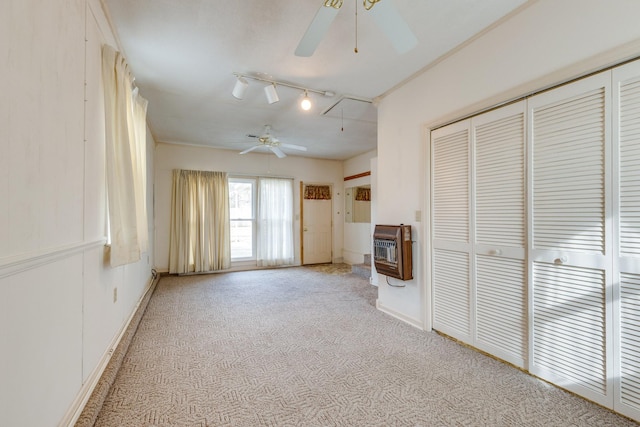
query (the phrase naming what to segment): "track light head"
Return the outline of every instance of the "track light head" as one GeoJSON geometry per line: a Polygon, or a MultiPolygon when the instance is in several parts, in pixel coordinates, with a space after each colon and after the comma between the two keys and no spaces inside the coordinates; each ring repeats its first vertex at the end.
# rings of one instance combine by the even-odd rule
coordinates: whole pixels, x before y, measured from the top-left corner
{"type": "Polygon", "coordinates": [[[308,91],[306,90],[305,89],[305,94],[303,99],[302,100],[300,105],[303,110],[306,111],[310,110],[312,103],[311,105],[311,101],[308,95],[308,91]]]}
{"type": "Polygon", "coordinates": [[[276,86],[274,82],[272,84],[265,86],[264,89],[267,100],[269,104],[272,104],[279,101],[279,98],[276,90],[276,86]]]}
{"type": "Polygon", "coordinates": [[[237,99],[242,100],[248,86],[248,82],[244,77],[240,76],[238,76],[234,88],[232,92],[232,95],[237,99]]]}

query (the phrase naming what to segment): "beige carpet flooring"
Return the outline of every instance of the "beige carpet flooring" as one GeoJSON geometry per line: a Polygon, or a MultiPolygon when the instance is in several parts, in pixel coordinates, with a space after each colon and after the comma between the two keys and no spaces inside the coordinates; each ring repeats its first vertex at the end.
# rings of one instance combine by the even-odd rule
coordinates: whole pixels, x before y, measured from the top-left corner
{"type": "Polygon", "coordinates": [[[375,310],[376,288],[346,270],[322,271],[327,267],[293,268],[182,277],[162,277],[156,289],[96,421],[96,426],[586,426],[636,426],[634,422],[527,375],[511,367],[433,333],[418,330],[375,310]]]}

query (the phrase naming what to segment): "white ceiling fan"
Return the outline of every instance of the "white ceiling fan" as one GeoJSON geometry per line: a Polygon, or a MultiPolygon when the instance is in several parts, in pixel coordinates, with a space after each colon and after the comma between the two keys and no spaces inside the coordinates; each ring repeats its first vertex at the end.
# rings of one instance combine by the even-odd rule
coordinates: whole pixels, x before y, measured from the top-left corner
{"type": "MultiPolygon", "coordinates": [[[[390,41],[396,51],[400,54],[407,52],[417,45],[417,39],[400,14],[392,0],[362,0],[365,8],[390,41]]],[[[308,57],[312,55],[329,30],[329,28],[343,4],[343,0],[324,0],[323,4],[318,11],[298,45],[295,51],[296,56],[308,57]]],[[[355,50],[357,54],[357,45],[355,50]]]]}
{"type": "Polygon", "coordinates": [[[238,154],[245,154],[262,147],[266,147],[278,157],[283,159],[287,155],[280,149],[283,148],[292,149],[302,151],[307,151],[307,147],[280,142],[279,140],[270,133],[271,129],[270,125],[266,125],[263,134],[259,136],[251,134],[247,134],[248,137],[257,139],[258,143],[252,147],[241,152],[238,154]]]}

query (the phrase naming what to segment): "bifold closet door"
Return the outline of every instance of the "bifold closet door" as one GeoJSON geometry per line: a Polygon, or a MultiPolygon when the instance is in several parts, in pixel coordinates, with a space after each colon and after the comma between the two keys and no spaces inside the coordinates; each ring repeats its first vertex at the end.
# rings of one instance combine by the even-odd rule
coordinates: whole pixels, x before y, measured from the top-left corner
{"type": "Polygon", "coordinates": [[[610,130],[610,72],[605,72],[530,98],[528,104],[530,174],[529,239],[529,308],[530,312],[529,353],[530,372],[606,406],[613,404],[611,312],[608,308],[612,301],[611,243],[610,160],[611,145],[610,130]]]}
{"type": "Polygon", "coordinates": [[[615,364],[616,392],[614,409],[635,419],[640,419],[640,63],[631,63],[614,70],[613,74],[614,146],[614,220],[614,279],[618,284],[614,289],[616,352],[615,364]]]}
{"type": "Polygon", "coordinates": [[[526,341],[525,184],[525,116],[524,101],[433,131],[432,134],[433,186],[432,190],[433,222],[433,271],[432,282],[434,305],[433,328],[522,367],[526,358],[526,341]]]}
{"type": "Polygon", "coordinates": [[[526,357],[526,304],[527,286],[525,252],[526,248],[525,145],[525,103],[522,101],[472,118],[472,214],[473,224],[472,228],[473,254],[474,258],[472,280],[475,286],[475,346],[524,369],[526,357]]]}
{"type": "Polygon", "coordinates": [[[471,323],[473,306],[471,284],[470,199],[470,121],[466,120],[431,132],[432,173],[432,249],[433,328],[465,342],[472,343],[473,332],[471,323]]]}

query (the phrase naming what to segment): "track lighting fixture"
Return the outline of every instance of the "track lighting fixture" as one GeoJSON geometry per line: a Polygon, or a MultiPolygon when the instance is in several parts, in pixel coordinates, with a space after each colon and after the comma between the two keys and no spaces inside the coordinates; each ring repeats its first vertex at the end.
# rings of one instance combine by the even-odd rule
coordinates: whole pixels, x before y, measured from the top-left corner
{"type": "Polygon", "coordinates": [[[289,83],[281,82],[256,76],[237,73],[233,73],[237,79],[232,93],[235,98],[239,99],[243,99],[245,93],[249,83],[248,83],[247,79],[268,83],[264,88],[265,95],[269,104],[275,103],[279,101],[279,97],[275,86],[282,86],[302,91],[304,92],[304,96],[300,104],[301,108],[306,111],[310,110],[312,105],[311,100],[309,96],[309,92],[315,93],[327,97],[331,97],[335,96],[335,93],[331,91],[323,91],[304,87],[289,83]]]}
{"type": "Polygon", "coordinates": [[[247,80],[243,77],[241,76],[237,76],[237,78],[232,94],[236,99],[242,100],[246,91],[248,84],[247,80]]]}
{"type": "Polygon", "coordinates": [[[276,86],[275,83],[273,83],[264,87],[264,91],[268,102],[270,104],[272,104],[279,101],[279,98],[276,90],[276,86]]]}
{"type": "Polygon", "coordinates": [[[302,109],[306,111],[310,110],[311,106],[311,101],[308,95],[308,91],[306,90],[305,89],[304,97],[302,100],[300,105],[302,109]]]}

